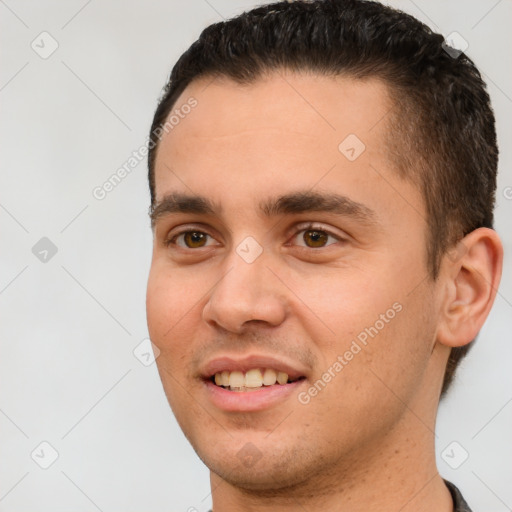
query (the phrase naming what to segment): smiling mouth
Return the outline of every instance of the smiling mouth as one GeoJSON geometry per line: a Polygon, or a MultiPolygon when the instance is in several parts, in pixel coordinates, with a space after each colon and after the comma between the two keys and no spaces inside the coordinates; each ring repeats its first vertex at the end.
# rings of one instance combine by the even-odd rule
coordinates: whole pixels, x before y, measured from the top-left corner
{"type": "Polygon", "coordinates": [[[230,391],[239,392],[245,392],[256,391],[266,387],[276,386],[284,386],[303,379],[306,377],[301,376],[295,379],[290,379],[287,373],[268,368],[264,369],[260,368],[254,368],[246,372],[236,371],[226,371],[218,372],[210,377],[211,382],[220,387],[230,391]]]}

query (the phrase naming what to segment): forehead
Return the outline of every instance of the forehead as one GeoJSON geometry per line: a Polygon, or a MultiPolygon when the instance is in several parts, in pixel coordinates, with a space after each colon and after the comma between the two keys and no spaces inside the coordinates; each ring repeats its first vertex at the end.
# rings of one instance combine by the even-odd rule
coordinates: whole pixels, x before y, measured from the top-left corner
{"type": "Polygon", "coordinates": [[[275,73],[244,86],[226,78],[205,77],[191,83],[178,98],[168,119],[173,115],[171,127],[161,140],[157,155],[155,169],[156,201],[175,191],[208,195],[216,202],[230,201],[235,205],[235,195],[241,208],[252,197],[256,206],[265,198],[280,192],[317,188],[328,190],[342,187],[339,191],[359,202],[364,202],[365,188],[382,185],[389,173],[396,174],[388,156],[387,141],[389,134],[387,118],[393,107],[386,85],[378,79],[358,80],[342,76],[332,77],[286,72],[275,73]],[[184,107],[193,104],[193,108],[184,107]]]}
{"type": "MultiPolygon", "coordinates": [[[[257,145],[265,137],[271,141],[279,137],[278,144],[287,147],[297,146],[297,155],[306,138],[337,152],[339,143],[349,134],[355,134],[368,146],[375,145],[383,135],[384,119],[392,107],[387,87],[382,81],[373,78],[363,81],[341,76],[330,77],[281,71],[265,76],[249,84],[239,84],[225,77],[204,77],[191,83],[178,98],[168,117],[168,131],[160,142],[159,153],[174,151],[178,152],[195,147],[198,155],[214,143],[228,145],[236,138],[245,138],[245,145],[249,145],[252,138],[257,145]],[[190,108],[192,101],[196,106],[190,108]]],[[[188,152],[187,156],[193,158],[194,154],[188,152]]]]}
{"type": "Polygon", "coordinates": [[[240,84],[226,77],[204,77],[191,83],[178,98],[170,116],[193,98],[198,102],[186,123],[184,118],[172,130],[173,135],[219,138],[238,134],[242,131],[259,130],[287,130],[291,135],[329,138],[333,135],[339,138],[346,131],[368,136],[367,132],[375,127],[392,107],[387,85],[377,78],[361,80],[343,76],[325,76],[282,71],[268,74],[249,84],[240,84]]]}

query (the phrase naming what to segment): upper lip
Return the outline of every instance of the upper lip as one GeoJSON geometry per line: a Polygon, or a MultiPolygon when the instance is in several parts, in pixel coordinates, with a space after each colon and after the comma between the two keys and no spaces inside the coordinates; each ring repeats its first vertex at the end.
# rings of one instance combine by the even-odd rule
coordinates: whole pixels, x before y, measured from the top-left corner
{"type": "Polygon", "coordinates": [[[275,357],[266,355],[253,354],[243,357],[229,356],[225,356],[214,358],[204,365],[200,373],[204,379],[209,379],[218,372],[227,371],[239,371],[244,373],[252,369],[259,368],[264,369],[269,368],[281,372],[287,373],[290,380],[306,376],[306,372],[298,364],[287,361],[282,358],[279,359],[275,357]]]}

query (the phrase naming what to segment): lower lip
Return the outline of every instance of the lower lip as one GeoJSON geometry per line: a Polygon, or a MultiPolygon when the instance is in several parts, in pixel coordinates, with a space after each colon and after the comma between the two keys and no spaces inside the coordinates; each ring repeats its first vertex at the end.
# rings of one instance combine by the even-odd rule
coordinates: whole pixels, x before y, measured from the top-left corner
{"type": "Polygon", "coordinates": [[[263,387],[260,389],[244,392],[231,391],[217,385],[210,381],[204,381],[207,393],[210,399],[216,407],[225,411],[234,412],[249,412],[263,410],[281,403],[292,395],[297,396],[298,388],[306,382],[306,378],[294,382],[283,385],[275,384],[277,385],[263,387]]]}

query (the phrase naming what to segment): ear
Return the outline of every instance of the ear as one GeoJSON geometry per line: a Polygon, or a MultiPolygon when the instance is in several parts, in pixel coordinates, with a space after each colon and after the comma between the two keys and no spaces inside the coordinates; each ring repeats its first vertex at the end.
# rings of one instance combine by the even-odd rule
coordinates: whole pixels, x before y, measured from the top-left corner
{"type": "Polygon", "coordinates": [[[444,345],[451,347],[459,347],[467,344],[474,340],[484,323],[493,304],[498,288],[501,276],[503,259],[503,247],[499,237],[494,230],[487,228],[478,228],[467,235],[453,248],[443,256],[440,278],[443,293],[437,335],[437,341],[444,345]]]}

